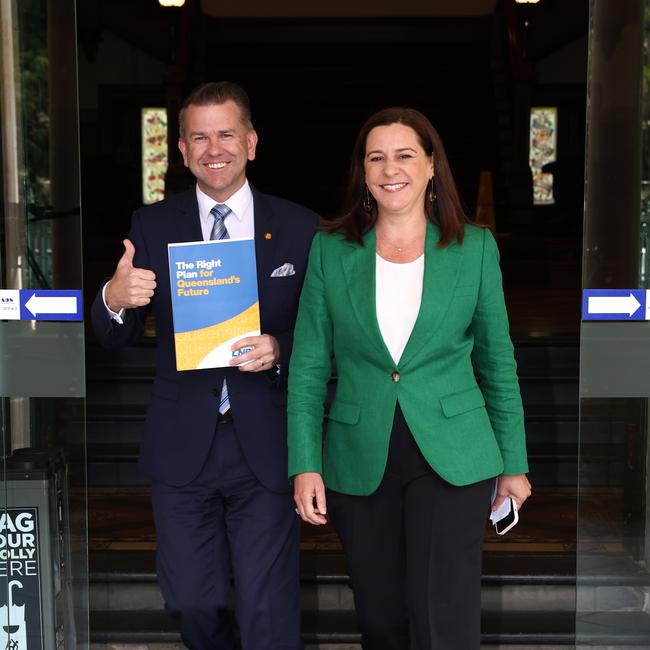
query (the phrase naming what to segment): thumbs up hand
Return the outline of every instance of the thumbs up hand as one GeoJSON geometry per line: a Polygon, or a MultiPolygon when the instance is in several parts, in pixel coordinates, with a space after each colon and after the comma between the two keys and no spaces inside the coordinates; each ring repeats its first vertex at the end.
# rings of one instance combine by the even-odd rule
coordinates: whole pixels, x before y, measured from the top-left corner
{"type": "Polygon", "coordinates": [[[135,248],[132,243],[129,239],[125,239],[123,242],[125,249],[123,254],[118,263],[118,267],[120,265],[133,267],[133,261],[135,253],[135,248]]]}
{"type": "Polygon", "coordinates": [[[134,267],[133,263],[135,248],[129,238],[123,241],[125,250],[117,265],[114,275],[106,285],[105,298],[107,306],[114,312],[118,312],[122,309],[127,309],[147,305],[150,301],[156,287],[155,274],[151,270],[134,267]]]}

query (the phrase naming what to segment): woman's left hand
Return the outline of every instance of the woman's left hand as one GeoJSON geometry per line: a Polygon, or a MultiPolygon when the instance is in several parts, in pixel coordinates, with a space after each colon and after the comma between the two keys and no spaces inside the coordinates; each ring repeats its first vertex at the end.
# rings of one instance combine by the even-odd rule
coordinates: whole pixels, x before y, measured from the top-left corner
{"type": "Polygon", "coordinates": [[[531,486],[525,474],[518,474],[516,475],[502,475],[498,478],[497,487],[497,494],[492,506],[492,510],[495,511],[507,497],[512,497],[516,504],[518,510],[520,510],[526,500],[531,494],[531,486]]]}

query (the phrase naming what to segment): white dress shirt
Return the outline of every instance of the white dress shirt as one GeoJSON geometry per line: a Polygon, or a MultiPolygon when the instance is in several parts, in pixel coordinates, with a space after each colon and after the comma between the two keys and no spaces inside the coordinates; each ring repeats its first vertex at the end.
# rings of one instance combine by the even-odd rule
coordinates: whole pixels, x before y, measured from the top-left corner
{"type": "MultiPolygon", "coordinates": [[[[224,221],[230,238],[254,238],[254,218],[253,195],[247,180],[245,180],[244,185],[223,203],[232,211],[226,217],[224,221]]],[[[209,240],[215,218],[209,213],[217,202],[200,190],[197,183],[196,191],[203,237],[205,241],[209,240]]]]}

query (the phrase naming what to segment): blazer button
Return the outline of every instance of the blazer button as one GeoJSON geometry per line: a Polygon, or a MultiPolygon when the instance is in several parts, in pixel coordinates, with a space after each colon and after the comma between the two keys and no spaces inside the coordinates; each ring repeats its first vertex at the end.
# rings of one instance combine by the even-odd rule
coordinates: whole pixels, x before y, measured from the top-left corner
{"type": "Polygon", "coordinates": [[[400,381],[400,373],[396,371],[393,371],[391,375],[392,380],[396,383],[400,381]]]}

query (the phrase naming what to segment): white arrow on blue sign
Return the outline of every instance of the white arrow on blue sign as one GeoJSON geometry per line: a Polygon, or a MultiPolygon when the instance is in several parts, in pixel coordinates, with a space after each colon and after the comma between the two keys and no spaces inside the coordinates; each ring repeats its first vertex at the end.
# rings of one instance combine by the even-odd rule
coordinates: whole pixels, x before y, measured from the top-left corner
{"type": "Polygon", "coordinates": [[[82,290],[55,290],[23,289],[21,290],[0,290],[0,320],[27,320],[50,321],[79,321],[83,320],[82,290]]]}
{"type": "Polygon", "coordinates": [[[642,289],[589,289],[583,290],[582,305],[582,320],[615,321],[637,321],[650,320],[650,300],[648,296],[649,291],[642,289]]]}

